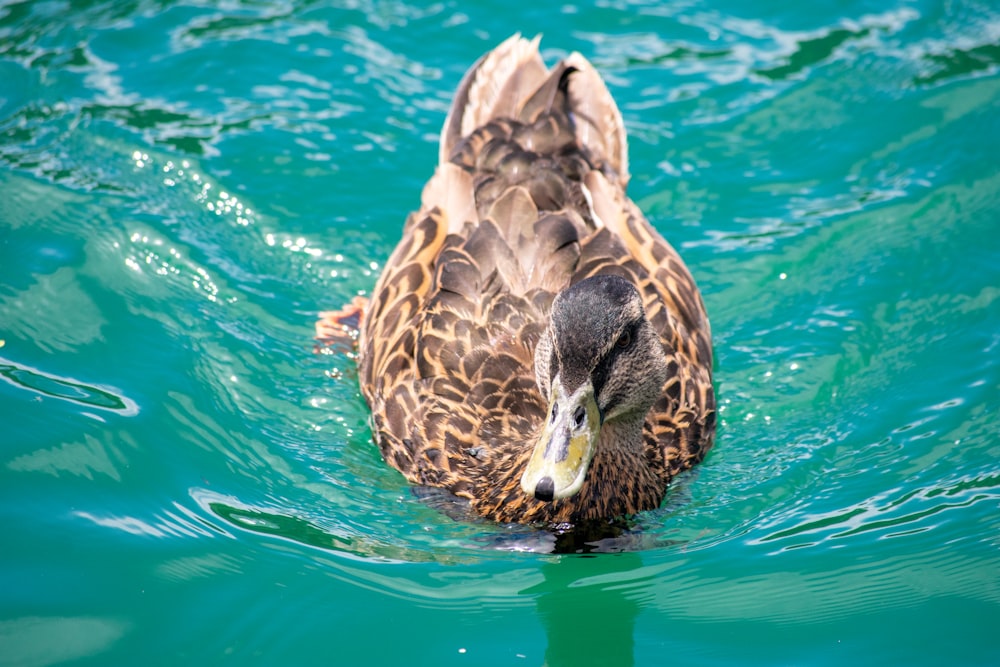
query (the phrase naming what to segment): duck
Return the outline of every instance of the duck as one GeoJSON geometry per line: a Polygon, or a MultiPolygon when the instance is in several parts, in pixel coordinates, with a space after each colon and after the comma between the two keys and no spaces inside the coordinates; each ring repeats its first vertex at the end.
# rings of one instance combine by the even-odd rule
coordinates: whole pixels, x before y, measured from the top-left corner
{"type": "Polygon", "coordinates": [[[437,165],[369,297],[350,313],[325,314],[325,331],[352,317],[358,323],[356,346],[360,390],[371,411],[371,430],[383,458],[417,488],[430,488],[464,501],[475,515],[498,523],[569,527],[623,519],[660,506],[672,479],[702,460],[714,442],[716,421],[711,334],[703,299],[686,264],[625,193],[630,178],[626,132],[621,113],[599,73],[587,59],[575,51],[548,69],[539,53],[539,40],[515,34],[479,59],[462,78],[441,131],[437,165]]]}

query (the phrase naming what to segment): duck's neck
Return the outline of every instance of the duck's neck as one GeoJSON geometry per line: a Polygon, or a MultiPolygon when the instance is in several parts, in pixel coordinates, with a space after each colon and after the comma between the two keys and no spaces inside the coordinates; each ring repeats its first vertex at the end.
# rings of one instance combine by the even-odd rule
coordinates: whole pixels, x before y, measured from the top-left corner
{"type": "Polygon", "coordinates": [[[493,493],[484,494],[474,502],[482,506],[479,510],[503,522],[540,522],[554,524],[596,520],[608,520],[657,507],[662,499],[665,484],[657,475],[646,456],[643,432],[644,415],[626,416],[605,423],[602,427],[599,444],[583,485],[577,494],[569,498],[552,502],[542,502],[528,496],[520,490],[520,479],[531,455],[530,447],[505,466],[493,493]]]}
{"type": "Polygon", "coordinates": [[[639,413],[631,413],[606,422],[602,425],[600,437],[600,448],[597,453],[619,453],[626,456],[633,454],[641,455],[643,451],[643,438],[642,433],[644,422],[644,416],[639,413]]]}
{"type": "Polygon", "coordinates": [[[643,431],[644,415],[639,414],[624,416],[605,423],[602,427],[600,442],[580,493],[579,503],[582,510],[586,507],[597,516],[586,518],[612,517],[624,514],[631,514],[658,506],[663,494],[663,484],[652,468],[646,455],[643,431]]]}

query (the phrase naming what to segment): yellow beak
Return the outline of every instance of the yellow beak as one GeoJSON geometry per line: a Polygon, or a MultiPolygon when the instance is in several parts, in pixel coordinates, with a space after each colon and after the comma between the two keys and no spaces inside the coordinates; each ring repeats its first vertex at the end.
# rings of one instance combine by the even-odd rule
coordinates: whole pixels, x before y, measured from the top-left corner
{"type": "Polygon", "coordinates": [[[593,387],[589,381],[580,386],[572,395],[566,396],[558,377],[554,380],[551,390],[551,398],[545,425],[521,479],[522,491],[544,502],[570,497],[580,490],[595,452],[601,429],[601,415],[596,402],[593,387]]]}

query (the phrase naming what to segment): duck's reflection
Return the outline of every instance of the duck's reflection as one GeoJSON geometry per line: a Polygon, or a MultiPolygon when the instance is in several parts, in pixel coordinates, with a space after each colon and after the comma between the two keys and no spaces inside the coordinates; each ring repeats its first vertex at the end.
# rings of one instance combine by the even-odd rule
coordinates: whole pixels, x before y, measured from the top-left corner
{"type": "MultiPolygon", "coordinates": [[[[641,609],[645,582],[653,575],[645,571],[641,552],[626,550],[638,548],[643,534],[623,531],[609,537],[606,524],[603,531],[576,531],[559,534],[543,531],[513,534],[489,546],[507,550],[552,552],[537,570],[511,578],[499,573],[486,578],[482,590],[494,597],[512,599],[533,599],[547,638],[544,663],[549,667],[591,665],[633,666],[635,621],[641,609]]],[[[233,527],[292,540],[313,547],[352,554],[350,561],[314,557],[349,581],[419,602],[433,600],[436,605],[451,598],[465,604],[471,596],[467,577],[455,582],[454,591],[435,576],[433,583],[387,573],[377,559],[368,563],[364,557],[372,556],[398,563],[432,561],[440,564],[461,562],[461,555],[450,556],[361,538],[336,535],[301,518],[220,501],[219,497],[202,491],[212,512],[233,527]]]]}
{"type": "Polygon", "coordinates": [[[544,582],[526,590],[525,594],[537,596],[537,611],[544,625],[548,641],[544,664],[550,667],[589,665],[629,666],[634,664],[634,625],[640,607],[618,573],[632,572],[643,565],[637,553],[621,553],[590,556],[565,556],[543,566],[544,582]]]}

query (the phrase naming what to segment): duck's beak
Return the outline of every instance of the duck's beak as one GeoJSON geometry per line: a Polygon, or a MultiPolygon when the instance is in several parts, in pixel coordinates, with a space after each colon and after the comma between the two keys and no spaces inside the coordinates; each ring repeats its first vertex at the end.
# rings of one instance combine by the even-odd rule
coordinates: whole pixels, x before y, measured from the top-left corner
{"type": "Polygon", "coordinates": [[[570,497],[580,490],[597,446],[602,423],[601,414],[596,401],[592,384],[588,380],[570,395],[566,396],[558,377],[552,383],[550,403],[545,425],[521,479],[522,491],[544,502],[570,497]]]}

